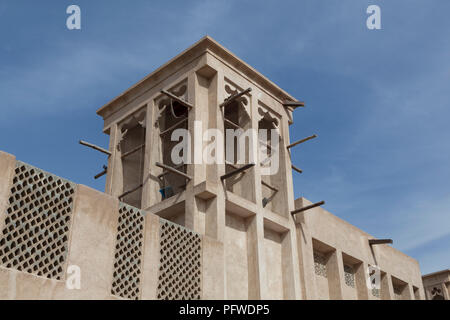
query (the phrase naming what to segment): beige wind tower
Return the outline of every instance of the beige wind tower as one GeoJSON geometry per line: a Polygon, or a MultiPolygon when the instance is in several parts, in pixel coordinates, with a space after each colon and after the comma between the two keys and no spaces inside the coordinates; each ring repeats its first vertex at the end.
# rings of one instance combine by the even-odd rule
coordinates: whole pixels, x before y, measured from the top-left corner
{"type": "MultiPolygon", "coordinates": [[[[110,135],[110,153],[107,177],[106,192],[126,203],[183,226],[217,241],[223,249],[222,254],[216,253],[214,268],[223,273],[219,281],[209,284],[217,290],[219,282],[226,290],[219,297],[238,298],[297,298],[301,297],[295,238],[295,225],[290,213],[294,208],[291,165],[288,148],[289,140],[289,126],[292,122],[292,110],[300,104],[291,96],[209,37],[205,37],[96,112],[105,120],[104,132],[110,135]],[[171,150],[179,141],[171,141],[171,133],[178,128],[187,128],[193,141],[204,134],[205,130],[213,128],[224,132],[228,129],[277,129],[281,138],[279,171],[273,175],[261,175],[261,163],[239,165],[231,161],[224,164],[174,164],[171,159],[171,150]],[[200,129],[195,129],[195,122],[203,124],[200,129]],[[291,102],[289,106],[282,105],[287,101],[291,102]]],[[[192,148],[192,158],[196,152],[203,152],[207,142],[200,146],[196,145],[192,148]]],[[[257,151],[263,142],[250,141],[257,151]]]]}

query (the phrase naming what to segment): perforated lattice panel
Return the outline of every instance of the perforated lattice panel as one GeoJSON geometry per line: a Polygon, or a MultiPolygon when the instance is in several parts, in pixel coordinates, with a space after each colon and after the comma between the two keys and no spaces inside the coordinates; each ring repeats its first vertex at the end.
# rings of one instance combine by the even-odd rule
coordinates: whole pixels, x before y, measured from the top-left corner
{"type": "Polygon", "coordinates": [[[344,270],[345,284],[350,287],[355,288],[355,272],[353,267],[349,265],[344,265],[344,270]]]}
{"type": "Polygon", "coordinates": [[[5,221],[5,225],[1,235],[0,244],[0,263],[4,266],[48,278],[59,280],[63,278],[64,273],[63,269],[67,254],[69,234],[73,205],[73,195],[75,191],[75,184],[18,161],[17,160],[5,221]]]}
{"type": "Polygon", "coordinates": [[[144,222],[145,220],[143,215],[139,209],[120,203],[117,232],[114,269],[111,293],[115,295],[125,298],[138,300],[140,297],[141,268],[142,256],[143,238],[144,222]]]}
{"type": "Polygon", "coordinates": [[[200,235],[185,228],[162,219],[160,221],[160,261],[158,291],[158,299],[173,300],[195,300],[201,298],[201,239],[200,235]]]}
{"type": "Polygon", "coordinates": [[[397,286],[393,286],[394,296],[396,300],[402,300],[402,293],[403,289],[402,288],[397,286]]]}
{"type": "Polygon", "coordinates": [[[315,251],[314,252],[314,262],[315,274],[327,278],[327,272],[326,259],[325,255],[319,252],[315,251]]]}

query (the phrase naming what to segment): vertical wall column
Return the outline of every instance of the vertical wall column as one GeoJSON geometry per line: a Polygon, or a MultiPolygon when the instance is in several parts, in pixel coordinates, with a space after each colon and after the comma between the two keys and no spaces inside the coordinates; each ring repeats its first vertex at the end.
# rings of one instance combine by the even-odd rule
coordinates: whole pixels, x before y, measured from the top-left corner
{"type": "MultiPolygon", "coordinates": [[[[220,177],[225,174],[225,166],[223,162],[223,158],[217,163],[206,165],[207,183],[211,185],[216,191],[216,196],[206,202],[205,235],[222,242],[224,241],[225,223],[225,188],[221,181],[220,177]]],[[[219,69],[211,83],[211,87],[209,99],[211,102],[208,112],[208,120],[210,128],[217,128],[220,132],[224,133],[224,121],[221,110],[218,106],[225,100],[224,91],[224,77],[223,72],[219,69]]]]}
{"type": "Polygon", "coordinates": [[[267,278],[263,246],[264,244],[264,228],[262,210],[257,215],[247,218],[248,223],[247,232],[247,251],[249,256],[248,263],[248,267],[249,299],[265,299],[268,294],[266,284],[266,276],[267,278]]]}
{"type": "Polygon", "coordinates": [[[415,300],[415,296],[413,288],[411,284],[409,282],[406,286],[406,288],[404,290],[404,299],[409,300],[415,300]]]}
{"type": "Polygon", "coordinates": [[[111,296],[111,282],[113,278],[114,250],[116,245],[116,234],[118,219],[118,200],[98,191],[82,185],[77,185],[77,190],[75,194],[70,241],[68,251],[67,266],[73,265],[80,268],[81,276],[81,290],[71,290],[64,292],[64,295],[53,297],[56,299],[65,298],[78,299],[109,299],[111,296]]]}
{"type": "Polygon", "coordinates": [[[159,269],[158,269],[160,257],[160,236],[159,232],[160,228],[160,219],[157,215],[147,214],[145,220],[143,253],[142,272],[142,293],[141,298],[144,300],[156,300],[157,298],[158,277],[159,269]]]}
{"type": "Polygon", "coordinates": [[[371,295],[371,292],[369,292],[368,284],[367,282],[369,278],[368,269],[368,264],[365,262],[361,262],[357,267],[355,271],[355,280],[356,284],[357,296],[359,300],[368,300],[371,295]]]}
{"type": "Polygon", "coordinates": [[[393,287],[391,275],[386,273],[387,274],[382,275],[381,278],[380,288],[381,290],[381,299],[384,300],[395,300],[394,290],[393,287]]]}
{"type": "MultiPolygon", "coordinates": [[[[224,242],[225,238],[225,213],[226,215],[225,190],[224,186],[221,182],[220,178],[225,172],[224,159],[218,159],[221,160],[216,163],[206,165],[206,183],[211,185],[217,195],[206,201],[205,206],[205,239],[209,237],[218,242],[209,242],[205,240],[204,254],[208,253],[208,248],[218,250],[214,252],[213,258],[215,265],[208,267],[205,263],[205,280],[213,283],[216,288],[212,291],[205,287],[204,290],[206,298],[213,294],[215,299],[222,299],[226,298],[225,260],[224,242]]],[[[219,106],[224,99],[224,76],[222,70],[217,67],[217,71],[211,79],[208,96],[209,108],[203,111],[207,114],[208,128],[217,128],[220,132],[224,133],[224,122],[221,110],[219,106]]]]}
{"type": "Polygon", "coordinates": [[[327,269],[329,288],[329,295],[330,299],[335,300],[343,300],[343,288],[342,290],[344,275],[342,253],[340,250],[336,250],[331,253],[328,259],[327,264],[327,269]]]}
{"type": "Polygon", "coordinates": [[[300,287],[298,267],[298,259],[296,251],[295,235],[292,234],[296,232],[289,229],[284,235],[282,242],[282,259],[283,277],[284,299],[301,299],[302,295],[300,287]]]}
{"type": "Polygon", "coordinates": [[[9,154],[4,152],[0,151],[0,231],[3,230],[5,219],[6,210],[9,204],[8,199],[10,192],[11,186],[16,165],[16,160],[15,156],[9,154]]]}
{"type": "MultiPolygon", "coordinates": [[[[253,192],[253,196],[259,209],[256,215],[248,220],[249,221],[247,238],[248,242],[247,249],[250,257],[249,262],[249,299],[265,299],[268,295],[266,281],[266,269],[264,251],[264,221],[262,201],[262,196],[261,173],[258,152],[259,147],[258,136],[256,133],[249,142],[253,144],[249,150],[249,160],[254,156],[255,166],[250,170],[253,170],[252,186],[247,188],[253,192]],[[253,155],[250,154],[253,150],[253,155]]],[[[257,113],[257,109],[258,101],[256,91],[251,96],[250,106],[252,115],[257,113]]],[[[252,116],[250,127],[257,131],[258,123],[257,117],[252,116]]]]}
{"type": "Polygon", "coordinates": [[[141,208],[146,209],[159,202],[161,196],[159,193],[159,183],[156,179],[157,173],[159,169],[155,165],[156,161],[160,161],[160,151],[158,150],[160,145],[157,131],[154,126],[155,118],[155,108],[157,107],[153,101],[148,101],[146,109],[146,126],[145,149],[143,178],[142,197],[141,208]]]}
{"type": "Polygon", "coordinates": [[[450,300],[450,295],[449,286],[448,282],[446,285],[446,283],[442,283],[442,289],[441,289],[444,295],[444,297],[446,300],[450,300]]]}
{"type": "Polygon", "coordinates": [[[207,128],[207,111],[209,107],[209,101],[208,97],[209,89],[209,80],[194,72],[188,75],[188,94],[189,100],[193,102],[194,108],[189,111],[188,122],[188,128],[191,139],[191,147],[190,162],[187,167],[187,174],[192,177],[191,181],[187,182],[186,191],[185,221],[184,226],[196,232],[202,233],[201,227],[200,216],[205,210],[205,205],[204,200],[195,197],[194,186],[206,180],[206,170],[202,160],[203,142],[203,133],[207,128]]]}
{"type": "Polygon", "coordinates": [[[225,290],[224,281],[225,268],[224,263],[224,243],[206,236],[205,235],[202,239],[202,299],[206,300],[219,299],[224,299],[224,294],[225,290]]]}
{"type": "Polygon", "coordinates": [[[108,167],[105,188],[105,193],[110,195],[114,197],[118,197],[123,191],[123,185],[122,166],[120,156],[120,154],[117,149],[117,145],[121,135],[117,122],[111,126],[109,136],[110,134],[109,145],[109,150],[111,154],[108,159],[108,167]]]}
{"type": "MultiPolygon", "coordinates": [[[[294,299],[306,299],[306,295],[302,289],[301,279],[300,264],[299,266],[300,260],[299,255],[301,251],[298,247],[298,242],[297,238],[298,234],[295,220],[290,213],[295,209],[293,182],[291,166],[291,160],[285,148],[289,141],[289,124],[287,118],[283,116],[280,125],[280,132],[282,137],[282,141],[279,146],[280,150],[280,162],[283,161],[285,184],[287,189],[286,192],[287,211],[286,213],[287,217],[290,221],[290,229],[283,241],[290,243],[284,247],[286,251],[290,249],[290,252],[286,252],[286,264],[289,264],[286,269],[287,273],[291,275],[292,279],[289,285],[291,294],[287,297],[294,299]]],[[[311,250],[312,250],[312,244],[310,240],[311,250]]],[[[312,258],[312,251],[310,256],[312,258]]]]}
{"type": "MultiPolygon", "coordinates": [[[[317,292],[315,284],[315,278],[314,265],[313,250],[312,239],[308,229],[304,214],[297,214],[294,219],[296,224],[296,244],[297,244],[299,272],[301,281],[302,298],[310,300],[317,298],[317,292]]],[[[297,207],[303,207],[302,199],[298,199],[297,207]]]]}

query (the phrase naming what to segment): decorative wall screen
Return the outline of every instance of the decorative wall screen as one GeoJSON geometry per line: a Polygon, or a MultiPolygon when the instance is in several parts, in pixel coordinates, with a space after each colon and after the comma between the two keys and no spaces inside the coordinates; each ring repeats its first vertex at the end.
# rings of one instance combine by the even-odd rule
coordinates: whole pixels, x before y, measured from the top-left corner
{"type": "Polygon", "coordinates": [[[158,287],[158,299],[171,300],[192,300],[201,299],[201,258],[202,244],[200,235],[174,223],[161,219],[160,222],[160,261],[158,287]]]}
{"type": "Polygon", "coordinates": [[[327,278],[327,272],[326,259],[325,255],[319,252],[315,251],[314,252],[314,262],[315,274],[327,278]]]}
{"type": "Polygon", "coordinates": [[[119,210],[114,266],[113,279],[111,293],[123,298],[136,300],[140,298],[141,275],[141,271],[143,244],[144,236],[143,237],[145,219],[142,213],[139,209],[120,203],[119,210]]]}
{"type": "Polygon", "coordinates": [[[344,267],[345,284],[350,287],[355,288],[355,272],[353,267],[349,265],[345,264],[344,267]]]}
{"type": "Polygon", "coordinates": [[[403,298],[402,291],[403,293],[403,288],[399,286],[393,286],[394,296],[396,300],[402,300],[403,298]]]}
{"type": "Polygon", "coordinates": [[[68,181],[19,161],[17,161],[6,214],[5,223],[0,239],[0,263],[4,266],[47,278],[59,280],[63,279],[65,273],[64,266],[68,251],[68,245],[73,206],[73,197],[76,185],[68,181]]]}

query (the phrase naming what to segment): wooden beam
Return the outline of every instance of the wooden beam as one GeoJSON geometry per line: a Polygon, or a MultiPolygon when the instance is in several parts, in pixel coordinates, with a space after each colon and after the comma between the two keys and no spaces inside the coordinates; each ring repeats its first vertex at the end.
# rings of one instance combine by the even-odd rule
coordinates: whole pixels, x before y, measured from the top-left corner
{"type": "Polygon", "coordinates": [[[234,94],[231,96],[225,99],[225,101],[218,106],[221,108],[222,108],[236,100],[238,98],[252,91],[252,89],[250,88],[247,89],[241,92],[234,94]]]}
{"type": "Polygon", "coordinates": [[[187,121],[188,119],[189,118],[184,118],[167,129],[160,133],[160,136],[162,136],[168,132],[169,132],[181,124],[187,121]]]}
{"type": "Polygon", "coordinates": [[[142,144],[140,145],[129,151],[128,151],[121,155],[121,159],[122,158],[126,157],[136,152],[145,147],[145,144],[142,144]]]}
{"type": "Polygon", "coordinates": [[[185,178],[191,181],[192,177],[174,168],[158,162],[156,162],[155,165],[161,168],[166,169],[166,170],[174,173],[184,177],[185,178]]]}
{"type": "Polygon", "coordinates": [[[222,181],[228,178],[252,167],[256,164],[252,163],[251,164],[247,164],[241,167],[226,174],[220,177],[222,181]]]}
{"type": "Polygon", "coordinates": [[[291,213],[292,215],[308,210],[322,205],[325,204],[325,201],[320,201],[320,202],[309,205],[302,208],[291,211],[291,213]]]}
{"type": "Polygon", "coordinates": [[[291,165],[292,169],[299,173],[300,173],[304,172],[299,168],[293,165],[291,165]]]}
{"type": "Polygon", "coordinates": [[[276,188],[270,185],[262,180],[261,181],[262,185],[263,185],[275,192],[276,192],[280,191],[276,188]]]}
{"type": "Polygon", "coordinates": [[[305,106],[304,102],[300,101],[292,101],[286,100],[283,102],[283,106],[286,107],[303,107],[305,106]]]}
{"type": "Polygon", "coordinates": [[[244,130],[244,129],[235,123],[226,118],[224,118],[224,121],[237,129],[240,129],[244,130]]]}
{"type": "MultiPolygon", "coordinates": [[[[169,173],[171,172],[169,171],[165,171],[157,176],[159,179],[163,177],[169,173]]],[[[183,163],[181,164],[180,164],[172,168],[178,169],[184,166],[185,164],[183,163]]]]}
{"type": "Polygon", "coordinates": [[[258,139],[259,144],[265,147],[270,151],[272,150],[271,144],[270,146],[268,143],[258,139]]]}
{"type": "Polygon", "coordinates": [[[315,135],[310,136],[292,143],[285,148],[289,149],[297,145],[305,142],[309,140],[313,139],[317,137],[317,135],[313,134],[315,135]]]}
{"type": "Polygon", "coordinates": [[[110,151],[95,145],[82,140],[80,140],[79,143],[80,144],[91,148],[106,154],[110,156],[111,156],[111,152],[110,151]]]}
{"type": "Polygon", "coordinates": [[[186,101],[165,90],[161,90],[161,93],[178,102],[189,109],[192,109],[193,107],[193,105],[186,101]]]}
{"type": "Polygon", "coordinates": [[[392,244],[393,242],[393,240],[391,239],[369,239],[369,245],[387,244],[392,244]]]}
{"type": "Polygon", "coordinates": [[[233,163],[226,160],[225,161],[225,165],[227,165],[233,167],[234,169],[238,169],[239,167],[233,163]]]}
{"type": "Polygon", "coordinates": [[[103,169],[104,169],[103,171],[94,176],[94,179],[98,179],[99,178],[107,173],[107,166],[103,165],[103,169]]]}
{"type": "Polygon", "coordinates": [[[139,189],[142,188],[143,184],[141,184],[137,186],[130,190],[125,192],[118,197],[119,199],[119,200],[129,194],[134,192],[139,189]]]}

